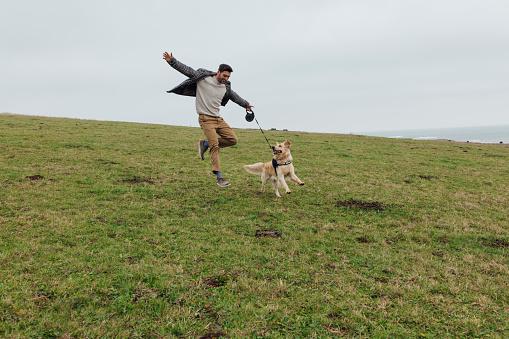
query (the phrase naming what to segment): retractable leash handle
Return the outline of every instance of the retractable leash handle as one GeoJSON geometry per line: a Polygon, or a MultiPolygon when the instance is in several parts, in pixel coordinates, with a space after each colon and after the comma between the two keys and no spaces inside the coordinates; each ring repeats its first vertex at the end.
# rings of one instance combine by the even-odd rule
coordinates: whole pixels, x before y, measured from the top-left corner
{"type": "Polygon", "coordinates": [[[246,115],[245,117],[246,121],[251,122],[253,121],[254,117],[254,112],[252,110],[248,110],[246,107],[246,115]]]}
{"type": "Polygon", "coordinates": [[[255,117],[254,112],[251,108],[251,110],[246,109],[246,117],[245,117],[248,122],[253,122],[251,121],[255,120],[259,127],[268,144],[270,149],[273,150],[274,148],[274,147],[270,145],[270,143],[264,133],[263,130],[255,117]]]}

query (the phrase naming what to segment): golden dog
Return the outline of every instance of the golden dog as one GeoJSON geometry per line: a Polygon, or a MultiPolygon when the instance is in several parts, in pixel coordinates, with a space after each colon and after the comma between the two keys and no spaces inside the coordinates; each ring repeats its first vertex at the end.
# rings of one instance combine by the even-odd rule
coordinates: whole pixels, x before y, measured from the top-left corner
{"type": "Polygon", "coordinates": [[[262,184],[261,192],[264,192],[265,185],[269,179],[272,183],[277,197],[281,197],[278,189],[280,183],[288,195],[291,191],[288,186],[285,179],[288,178],[293,182],[300,185],[305,185],[294,173],[294,167],[291,161],[293,160],[290,151],[291,142],[287,140],[281,144],[277,142],[275,146],[272,147],[274,156],[272,162],[258,163],[251,165],[244,165],[245,170],[252,174],[261,174],[262,184]]]}

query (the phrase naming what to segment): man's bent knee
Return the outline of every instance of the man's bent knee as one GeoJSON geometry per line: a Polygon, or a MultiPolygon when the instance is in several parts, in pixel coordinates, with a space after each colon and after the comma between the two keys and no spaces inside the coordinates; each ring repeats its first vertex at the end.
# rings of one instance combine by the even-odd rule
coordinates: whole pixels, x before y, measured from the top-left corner
{"type": "Polygon", "coordinates": [[[220,147],[229,147],[234,145],[237,144],[237,137],[223,137],[220,143],[220,147]]]}

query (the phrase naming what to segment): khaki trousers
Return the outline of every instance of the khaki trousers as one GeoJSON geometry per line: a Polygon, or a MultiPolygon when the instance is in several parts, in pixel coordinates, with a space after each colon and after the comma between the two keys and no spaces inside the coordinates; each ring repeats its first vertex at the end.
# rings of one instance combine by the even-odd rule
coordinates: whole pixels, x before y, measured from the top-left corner
{"type": "Polygon", "coordinates": [[[221,169],[219,155],[219,149],[235,145],[237,142],[237,137],[229,125],[224,121],[222,117],[216,117],[199,114],[199,123],[208,142],[213,172],[221,172],[221,169]],[[220,138],[217,138],[219,134],[220,138]]]}

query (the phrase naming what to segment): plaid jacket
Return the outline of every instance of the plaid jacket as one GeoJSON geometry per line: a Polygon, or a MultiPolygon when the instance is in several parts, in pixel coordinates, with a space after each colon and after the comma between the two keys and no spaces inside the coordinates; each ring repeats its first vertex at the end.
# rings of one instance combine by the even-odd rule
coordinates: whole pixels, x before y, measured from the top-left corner
{"type": "MultiPolygon", "coordinates": [[[[209,76],[215,76],[217,73],[201,68],[196,70],[180,62],[173,57],[173,59],[167,63],[172,67],[189,78],[166,93],[173,93],[181,95],[196,97],[197,82],[209,76]]],[[[225,82],[226,92],[221,102],[221,106],[225,106],[230,99],[242,107],[246,108],[250,105],[249,102],[242,98],[235,92],[231,88],[230,80],[225,82]]]]}

